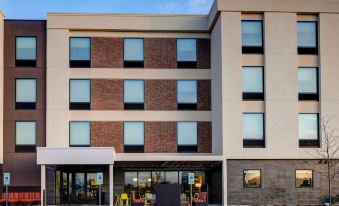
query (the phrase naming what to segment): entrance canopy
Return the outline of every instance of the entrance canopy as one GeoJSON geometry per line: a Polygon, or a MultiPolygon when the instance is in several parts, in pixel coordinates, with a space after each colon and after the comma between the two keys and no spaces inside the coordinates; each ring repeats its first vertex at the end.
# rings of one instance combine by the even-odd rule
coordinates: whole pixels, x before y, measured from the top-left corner
{"type": "Polygon", "coordinates": [[[62,148],[60,147],[56,148],[46,147],[37,147],[37,164],[40,165],[110,165],[114,164],[115,155],[115,151],[113,147],[66,147],[62,148]]]}

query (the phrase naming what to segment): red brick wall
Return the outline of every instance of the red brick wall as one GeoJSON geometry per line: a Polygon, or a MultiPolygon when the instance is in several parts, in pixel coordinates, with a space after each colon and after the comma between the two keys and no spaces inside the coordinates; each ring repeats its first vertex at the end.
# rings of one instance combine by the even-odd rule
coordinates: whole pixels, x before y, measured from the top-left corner
{"type": "Polygon", "coordinates": [[[198,122],[198,152],[201,153],[211,153],[212,151],[212,123],[210,122],[198,122]]]}
{"type": "Polygon", "coordinates": [[[175,110],[177,109],[176,100],[176,81],[174,80],[145,80],[145,110],[175,110]]]}
{"type": "Polygon", "coordinates": [[[176,67],[176,39],[172,38],[145,38],[144,41],[144,64],[145,68],[156,68],[163,69],[161,68],[171,69],[175,69],[176,67]]]}
{"type": "Polygon", "coordinates": [[[116,152],[119,153],[123,152],[123,122],[92,122],[91,125],[91,146],[94,147],[114,147],[116,152]]]}
{"type": "Polygon", "coordinates": [[[118,38],[96,37],[92,37],[91,40],[91,67],[94,68],[123,68],[123,38],[118,38]]]}
{"type": "Polygon", "coordinates": [[[176,132],[176,122],[145,122],[145,153],[175,153],[177,149],[176,132]]]}
{"type": "Polygon", "coordinates": [[[94,110],[123,110],[123,80],[112,80],[96,79],[92,79],[91,82],[91,109],[94,110]]]}
{"type": "Polygon", "coordinates": [[[197,82],[198,96],[198,100],[197,109],[200,110],[210,111],[211,109],[211,81],[209,80],[198,80],[197,82]]]}
{"type": "Polygon", "coordinates": [[[197,68],[200,69],[210,69],[211,66],[209,65],[211,64],[210,61],[210,39],[198,39],[197,42],[197,54],[198,52],[197,61],[197,68]]]}

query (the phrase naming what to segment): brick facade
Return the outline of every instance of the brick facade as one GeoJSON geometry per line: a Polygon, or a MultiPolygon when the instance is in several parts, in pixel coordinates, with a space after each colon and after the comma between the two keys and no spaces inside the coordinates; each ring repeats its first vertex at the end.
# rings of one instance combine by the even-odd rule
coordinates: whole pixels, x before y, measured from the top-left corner
{"type": "Polygon", "coordinates": [[[198,152],[201,153],[211,153],[212,151],[212,123],[210,122],[198,122],[198,152]]]}
{"type": "Polygon", "coordinates": [[[177,149],[176,132],[176,122],[145,122],[145,153],[175,153],[177,149]]]}
{"type": "Polygon", "coordinates": [[[176,81],[174,80],[145,80],[145,110],[176,110],[177,108],[176,93],[176,81]]]}
{"type": "Polygon", "coordinates": [[[197,68],[200,69],[209,69],[211,68],[211,64],[210,55],[211,57],[210,48],[210,39],[198,39],[197,42],[197,68]]]}
{"type": "Polygon", "coordinates": [[[176,39],[172,38],[145,38],[144,43],[144,62],[145,68],[149,68],[153,69],[155,68],[164,69],[175,69],[176,67],[176,39]]]}
{"type": "Polygon", "coordinates": [[[198,80],[197,85],[197,95],[198,99],[197,108],[199,110],[210,111],[211,109],[211,81],[209,80],[198,80]]]}
{"type": "Polygon", "coordinates": [[[123,122],[92,122],[91,125],[91,146],[94,147],[114,147],[116,152],[119,153],[123,152],[123,146],[124,142],[123,137],[123,122]]]}
{"type": "Polygon", "coordinates": [[[94,68],[123,68],[123,38],[118,38],[96,37],[92,37],[91,40],[91,67],[94,68]]]}
{"type": "Polygon", "coordinates": [[[112,80],[96,79],[92,79],[91,82],[91,109],[94,110],[123,110],[123,80],[112,80]]]}

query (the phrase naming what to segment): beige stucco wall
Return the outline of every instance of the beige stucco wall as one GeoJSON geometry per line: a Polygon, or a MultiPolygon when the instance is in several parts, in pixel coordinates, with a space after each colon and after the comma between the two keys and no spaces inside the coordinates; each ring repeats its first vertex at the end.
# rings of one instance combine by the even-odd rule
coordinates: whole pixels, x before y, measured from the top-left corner
{"type": "Polygon", "coordinates": [[[4,58],[3,60],[4,54],[4,17],[2,12],[0,10],[0,89],[1,93],[0,98],[0,164],[3,164],[3,99],[4,79],[3,80],[4,74],[4,58]]]}

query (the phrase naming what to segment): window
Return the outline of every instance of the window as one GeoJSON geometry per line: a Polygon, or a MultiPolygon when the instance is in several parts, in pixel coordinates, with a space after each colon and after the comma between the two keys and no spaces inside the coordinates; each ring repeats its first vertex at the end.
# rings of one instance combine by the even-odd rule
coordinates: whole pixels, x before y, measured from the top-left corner
{"type": "Polygon", "coordinates": [[[138,188],[138,172],[125,172],[125,188],[126,192],[128,190],[132,190],[138,188]]]}
{"type": "Polygon", "coordinates": [[[313,171],[311,170],[296,170],[296,178],[295,180],[296,188],[308,188],[313,187],[313,171]]]}
{"type": "Polygon", "coordinates": [[[180,110],[196,110],[197,108],[197,81],[193,80],[179,80],[181,81],[177,81],[177,109],[180,110]]]}
{"type": "Polygon", "coordinates": [[[124,39],[124,67],[127,68],[143,68],[144,66],[144,39],[128,38],[126,39],[124,39]]]}
{"type": "Polygon", "coordinates": [[[264,132],[264,114],[260,113],[244,113],[243,116],[243,146],[246,147],[265,147],[264,132]]]}
{"type": "Polygon", "coordinates": [[[243,20],[241,24],[242,30],[242,53],[257,53],[262,54],[264,50],[263,49],[263,22],[260,20],[243,20]]]}
{"type": "Polygon", "coordinates": [[[197,152],[198,135],[197,122],[178,122],[177,125],[177,135],[178,149],[177,147],[178,152],[197,152]]]}
{"type": "Polygon", "coordinates": [[[243,172],[243,184],[244,188],[260,188],[261,186],[261,170],[253,170],[245,169],[243,172]]]}
{"type": "Polygon", "coordinates": [[[317,22],[313,21],[298,21],[297,24],[297,28],[298,36],[297,34],[298,42],[298,54],[318,54],[318,45],[317,40],[318,42],[317,31],[317,22]]]}
{"type": "Polygon", "coordinates": [[[36,79],[16,79],[16,101],[15,108],[18,109],[35,109],[36,107],[36,79]]]}
{"type": "Polygon", "coordinates": [[[69,108],[72,110],[76,109],[80,110],[85,109],[90,109],[91,93],[91,81],[89,80],[70,80],[70,101],[69,108]]]}
{"type": "Polygon", "coordinates": [[[317,68],[299,68],[298,71],[298,83],[299,89],[298,87],[299,93],[299,100],[319,100],[318,87],[318,72],[317,68]]]}
{"type": "Polygon", "coordinates": [[[152,177],[151,172],[147,171],[141,172],[142,171],[138,172],[138,185],[139,189],[147,189],[145,188],[150,189],[152,186],[152,179],[151,179],[152,177]]]}
{"type": "Polygon", "coordinates": [[[196,39],[177,39],[177,68],[196,68],[197,66],[197,44],[196,39]]]}
{"type": "Polygon", "coordinates": [[[15,132],[16,136],[16,146],[15,148],[16,152],[33,152],[35,151],[36,139],[36,122],[34,121],[17,121],[16,124],[15,132]]]}
{"type": "Polygon", "coordinates": [[[36,37],[16,37],[16,67],[36,67],[37,52],[36,47],[37,42],[36,41],[36,37]]]}
{"type": "Polygon", "coordinates": [[[143,152],[144,150],[144,122],[125,122],[124,125],[124,152],[143,152]]]}
{"type": "Polygon", "coordinates": [[[124,109],[127,110],[143,110],[144,108],[144,81],[142,80],[125,80],[124,83],[124,109]]]}
{"type": "Polygon", "coordinates": [[[91,39],[88,37],[71,37],[70,40],[70,67],[75,68],[89,68],[91,63],[91,39]]]}
{"type": "Polygon", "coordinates": [[[70,146],[73,147],[81,147],[90,146],[91,134],[90,136],[91,131],[90,126],[90,122],[70,122],[70,146]]]}
{"type": "Polygon", "coordinates": [[[318,114],[299,114],[299,146],[302,147],[319,147],[319,119],[318,114]]]}
{"type": "Polygon", "coordinates": [[[243,100],[264,100],[264,86],[263,67],[243,67],[243,100]]]}

